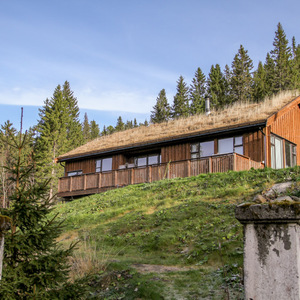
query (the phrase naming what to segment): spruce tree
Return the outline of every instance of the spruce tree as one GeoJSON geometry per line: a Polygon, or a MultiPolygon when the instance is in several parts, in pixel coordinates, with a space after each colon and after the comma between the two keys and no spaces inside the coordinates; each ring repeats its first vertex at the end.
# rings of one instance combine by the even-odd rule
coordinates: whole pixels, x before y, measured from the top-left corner
{"type": "Polygon", "coordinates": [[[288,89],[292,87],[292,73],[291,54],[291,50],[288,45],[288,41],[285,33],[281,24],[279,22],[277,26],[277,30],[275,33],[275,37],[273,43],[274,48],[270,53],[275,65],[274,73],[275,79],[274,77],[275,85],[274,92],[276,93],[280,91],[288,89]]]}
{"type": "Polygon", "coordinates": [[[189,114],[189,101],[188,92],[189,90],[186,83],[185,82],[183,76],[180,76],[177,82],[177,92],[174,98],[171,115],[175,119],[181,117],[187,117],[189,114]]]}
{"type": "Polygon", "coordinates": [[[293,37],[292,40],[292,84],[291,88],[294,89],[300,89],[300,44],[296,45],[295,37],[293,37]]]}
{"type": "Polygon", "coordinates": [[[125,125],[123,121],[121,116],[119,116],[117,120],[117,123],[115,127],[115,131],[121,131],[125,130],[125,125]]]}
{"type": "Polygon", "coordinates": [[[10,206],[6,209],[1,209],[1,214],[10,218],[10,228],[5,235],[4,264],[3,273],[0,288],[0,299],[78,299],[84,292],[82,288],[76,285],[72,285],[67,282],[69,269],[68,258],[71,255],[74,245],[65,250],[59,247],[56,240],[61,232],[61,223],[57,221],[55,217],[49,217],[51,202],[48,194],[47,181],[38,181],[31,179],[36,176],[35,161],[31,153],[24,156],[23,152],[26,146],[28,137],[25,133],[24,137],[20,132],[17,136],[10,136],[16,151],[18,155],[9,169],[10,176],[9,180],[15,188],[9,196],[10,206]]]}
{"type": "Polygon", "coordinates": [[[87,142],[91,139],[91,130],[89,122],[87,113],[85,113],[84,116],[84,120],[82,124],[82,133],[84,141],[87,142]]]}
{"type": "Polygon", "coordinates": [[[266,73],[263,65],[261,61],[260,63],[259,61],[258,68],[254,73],[253,79],[252,96],[254,101],[258,102],[263,100],[267,94],[268,92],[266,88],[266,73]]]}
{"type": "Polygon", "coordinates": [[[225,84],[226,84],[224,75],[223,74],[219,65],[220,64],[216,64],[216,66],[212,65],[208,76],[207,85],[207,94],[210,100],[210,103],[211,107],[217,109],[221,107],[225,104],[225,84]]]}
{"type": "Polygon", "coordinates": [[[205,76],[200,67],[196,70],[194,78],[192,79],[192,83],[190,87],[189,94],[190,92],[190,114],[193,115],[199,114],[205,112],[205,106],[206,80],[205,76]]]}
{"type": "Polygon", "coordinates": [[[267,53],[266,60],[264,66],[266,81],[265,80],[266,90],[266,95],[270,96],[271,95],[275,93],[276,91],[275,84],[276,86],[275,79],[275,63],[270,54],[271,53],[267,53]]]}
{"type": "Polygon", "coordinates": [[[158,97],[157,97],[155,106],[153,106],[153,110],[151,111],[150,122],[153,123],[159,123],[168,121],[170,117],[170,108],[166,95],[165,89],[162,89],[159,93],[158,97]]]}
{"type": "Polygon", "coordinates": [[[92,140],[95,139],[100,136],[100,132],[99,125],[95,122],[97,121],[93,120],[90,123],[90,135],[92,140]]]}
{"type": "Polygon", "coordinates": [[[224,74],[224,94],[224,101],[222,101],[222,106],[229,105],[232,103],[231,86],[232,72],[229,66],[226,63],[224,70],[223,74],[224,74]]]}
{"type": "Polygon", "coordinates": [[[133,122],[128,120],[127,119],[125,126],[125,130],[130,129],[134,128],[133,127],[133,122]]]}
{"type": "Polygon", "coordinates": [[[241,44],[240,47],[237,54],[236,54],[232,63],[231,89],[233,103],[235,101],[240,101],[245,102],[251,100],[251,87],[253,83],[253,79],[251,74],[252,68],[253,70],[253,65],[252,61],[248,55],[248,51],[244,49],[244,48],[241,44]]]}
{"type": "Polygon", "coordinates": [[[51,99],[46,99],[39,113],[40,119],[37,126],[38,135],[36,141],[36,155],[39,166],[39,173],[40,177],[50,179],[50,196],[54,195],[57,192],[58,178],[63,175],[63,167],[56,163],[56,158],[60,155],[82,144],[82,136],[81,125],[78,117],[79,111],[77,104],[77,99],[73,96],[73,92],[70,90],[68,82],[65,82],[63,90],[59,84],[55,89],[51,99]]]}

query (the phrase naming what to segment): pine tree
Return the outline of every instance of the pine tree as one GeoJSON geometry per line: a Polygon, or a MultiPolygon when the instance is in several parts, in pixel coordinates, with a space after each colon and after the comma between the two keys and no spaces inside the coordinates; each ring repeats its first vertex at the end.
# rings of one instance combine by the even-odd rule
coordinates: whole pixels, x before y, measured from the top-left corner
{"type": "Polygon", "coordinates": [[[170,117],[170,108],[166,95],[165,89],[162,89],[159,93],[158,97],[157,97],[155,106],[153,106],[153,111],[151,111],[150,122],[153,123],[159,123],[168,121],[170,117]]]}
{"type": "Polygon", "coordinates": [[[184,81],[184,77],[180,76],[177,82],[177,92],[174,98],[171,115],[175,119],[181,117],[187,117],[189,114],[189,101],[188,92],[189,90],[186,83],[184,81]]]}
{"type": "Polygon", "coordinates": [[[224,70],[224,90],[224,101],[222,101],[222,106],[229,105],[232,103],[231,88],[231,84],[232,72],[229,66],[226,63],[224,70]]]}
{"type": "Polygon", "coordinates": [[[91,139],[91,130],[87,114],[86,112],[84,115],[84,120],[82,124],[82,133],[84,141],[87,142],[91,139]]]}
{"type": "Polygon", "coordinates": [[[22,152],[26,146],[28,136],[20,133],[16,136],[10,136],[18,156],[9,170],[10,176],[14,189],[9,197],[10,205],[9,209],[2,209],[1,214],[10,218],[10,230],[6,232],[5,236],[4,263],[3,274],[0,287],[0,299],[78,299],[83,292],[82,287],[68,283],[68,268],[69,270],[68,257],[71,255],[74,245],[65,250],[59,247],[56,240],[61,232],[61,223],[57,221],[55,217],[49,217],[51,201],[48,195],[47,181],[38,182],[31,180],[36,171],[35,168],[34,157],[31,155],[24,156],[22,152]]]}
{"type": "Polygon", "coordinates": [[[291,88],[294,89],[300,89],[300,44],[296,45],[296,41],[294,36],[292,39],[292,84],[291,88]]]}
{"type": "Polygon", "coordinates": [[[127,119],[125,126],[125,130],[132,129],[133,127],[133,122],[128,120],[127,119]]]}
{"type": "Polygon", "coordinates": [[[276,93],[280,91],[288,89],[292,87],[292,75],[291,54],[291,50],[288,45],[288,41],[285,33],[281,24],[278,23],[273,44],[274,48],[270,53],[275,65],[274,73],[275,77],[275,88],[274,92],[276,93]]]}
{"type": "Polygon", "coordinates": [[[138,124],[136,118],[134,118],[133,127],[134,128],[138,127],[138,124]]]}
{"type": "Polygon", "coordinates": [[[108,134],[106,126],[104,124],[103,129],[101,133],[101,136],[106,136],[108,134]]]}
{"type": "Polygon", "coordinates": [[[107,135],[109,135],[115,132],[116,131],[114,127],[112,125],[109,125],[109,127],[108,125],[106,129],[107,135]]]}
{"type": "Polygon", "coordinates": [[[263,65],[261,61],[260,63],[259,61],[258,68],[254,73],[253,79],[252,96],[253,100],[257,102],[261,101],[264,99],[268,92],[266,88],[266,73],[263,65]]]}
{"type": "Polygon", "coordinates": [[[119,116],[117,120],[117,123],[115,127],[115,131],[121,131],[125,130],[125,125],[123,121],[121,116],[119,116]]]}
{"type": "Polygon", "coordinates": [[[190,94],[190,114],[193,115],[199,114],[205,112],[205,97],[206,89],[205,82],[206,84],[206,79],[204,74],[200,68],[198,68],[195,73],[195,75],[192,81],[189,92],[190,94]]]}
{"type": "Polygon", "coordinates": [[[251,72],[253,68],[253,64],[252,61],[248,55],[248,51],[244,49],[244,48],[241,44],[240,47],[237,54],[236,54],[232,63],[232,76],[231,81],[232,101],[240,101],[245,102],[251,100],[251,87],[253,83],[251,72]]]}
{"type": "Polygon", "coordinates": [[[225,78],[223,74],[219,65],[220,64],[216,64],[216,66],[212,65],[210,71],[207,82],[207,94],[210,100],[210,104],[213,108],[217,109],[221,107],[225,104],[225,78]]]}
{"type": "Polygon", "coordinates": [[[99,125],[95,122],[97,121],[93,120],[90,123],[90,132],[91,138],[92,140],[98,138],[100,136],[100,132],[99,125]]]}

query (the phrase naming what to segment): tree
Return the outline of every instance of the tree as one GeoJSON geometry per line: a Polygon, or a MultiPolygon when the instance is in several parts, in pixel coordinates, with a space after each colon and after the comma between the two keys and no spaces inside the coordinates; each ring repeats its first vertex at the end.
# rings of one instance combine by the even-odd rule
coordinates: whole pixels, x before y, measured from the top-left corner
{"type": "Polygon", "coordinates": [[[166,95],[165,89],[162,89],[159,93],[158,97],[157,97],[155,106],[153,106],[153,111],[151,111],[150,122],[153,123],[159,123],[168,121],[170,117],[170,108],[166,95]]]}
{"type": "Polygon", "coordinates": [[[190,114],[192,115],[199,114],[205,112],[205,103],[206,83],[206,79],[204,74],[200,68],[198,68],[195,73],[195,75],[193,79],[192,78],[192,83],[190,87],[189,94],[190,92],[190,114]]]}
{"type": "Polygon", "coordinates": [[[266,73],[263,65],[261,61],[260,63],[259,61],[258,68],[254,73],[253,79],[252,96],[254,101],[258,102],[263,100],[267,94],[268,92],[266,88],[266,73]]]}
{"type": "Polygon", "coordinates": [[[34,156],[30,152],[30,155],[22,155],[28,141],[27,133],[23,136],[20,132],[17,136],[11,134],[10,138],[13,142],[15,150],[18,154],[17,158],[9,169],[10,179],[14,187],[13,191],[9,197],[10,207],[6,209],[1,209],[1,214],[10,218],[10,230],[6,232],[5,237],[4,266],[0,289],[0,295],[1,299],[74,299],[83,294],[82,287],[68,283],[68,268],[69,270],[68,257],[71,255],[74,245],[65,250],[59,247],[56,240],[61,232],[61,223],[57,221],[55,217],[49,217],[51,202],[48,194],[47,181],[32,181],[31,178],[36,175],[34,156]]]}
{"type": "Polygon", "coordinates": [[[295,37],[293,37],[292,40],[292,88],[295,89],[299,89],[300,87],[300,44],[296,45],[295,37]]]}
{"type": "Polygon", "coordinates": [[[275,63],[270,54],[271,53],[267,53],[266,60],[264,66],[266,81],[266,95],[270,96],[271,95],[275,93],[276,91],[275,84],[276,86],[275,79],[275,63]]]}
{"type": "Polygon", "coordinates": [[[125,130],[130,129],[134,128],[133,127],[133,122],[128,120],[127,119],[125,126],[125,130]]]}
{"type": "Polygon", "coordinates": [[[226,105],[230,105],[232,103],[231,92],[231,84],[232,72],[229,66],[226,63],[224,70],[224,83],[225,81],[224,88],[224,102],[223,100],[222,106],[226,105]]]}
{"type": "Polygon", "coordinates": [[[84,120],[82,124],[82,132],[83,138],[85,142],[89,141],[91,138],[91,130],[87,114],[86,112],[84,115],[84,120]]]}
{"type": "Polygon", "coordinates": [[[271,51],[271,56],[274,62],[275,68],[274,67],[275,83],[274,92],[276,93],[282,90],[290,89],[292,85],[292,75],[291,54],[291,50],[288,45],[288,41],[285,33],[281,24],[279,22],[277,26],[277,30],[275,33],[275,37],[273,43],[274,48],[271,51]]]}
{"type": "Polygon", "coordinates": [[[133,128],[139,127],[138,126],[138,124],[136,118],[134,118],[133,124],[133,128]]]}
{"type": "Polygon", "coordinates": [[[38,136],[36,140],[36,145],[35,150],[39,167],[39,177],[50,179],[50,196],[54,195],[57,189],[57,181],[59,176],[62,176],[63,172],[63,168],[58,164],[56,164],[56,158],[60,155],[82,144],[82,137],[81,124],[79,118],[79,109],[77,105],[77,99],[73,96],[73,92],[70,90],[69,83],[66,81],[62,89],[59,84],[55,89],[52,98],[45,100],[44,105],[40,110],[39,114],[40,118],[37,127],[38,136]]]}
{"type": "Polygon", "coordinates": [[[237,54],[236,54],[232,63],[232,72],[231,83],[232,101],[240,101],[245,102],[251,100],[251,89],[253,80],[252,77],[251,72],[253,68],[253,64],[252,61],[248,55],[248,51],[244,49],[244,48],[241,44],[240,47],[237,54]]]}
{"type": "Polygon", "coordinates": [[[189,90],[186,83],[184,81],[184,77],[180,76],[177,82],[177,92],[174,98],[171,115],[175,119],[181,117],[187,117],[189,114],[189,103],[188,92],[189,90]]]}
{"type": "Polygon", "coordinates": [[[125,130],[125,125],[123,121],[121,116],[119,116],[117,120],[117,123],[115,127],[115,131],[121,131],[125,130]]]}
{"type": "Polygon", "coordinates": [[[207,93],[210,100],[210,102],[211,106],[217,109],[221,107],[225,104],[225,78],[223,74],[219,65],[220,64],[216,64],[216,66],[212,65],[208,76],[207,85],[207,93]]]}
{"type": "Polygon", "coordinates": [[[90,135],[92,140],[100,136],[100,132],[99,125],[95,122],[97,121],[93,120],[90,123],[90,135]]]}

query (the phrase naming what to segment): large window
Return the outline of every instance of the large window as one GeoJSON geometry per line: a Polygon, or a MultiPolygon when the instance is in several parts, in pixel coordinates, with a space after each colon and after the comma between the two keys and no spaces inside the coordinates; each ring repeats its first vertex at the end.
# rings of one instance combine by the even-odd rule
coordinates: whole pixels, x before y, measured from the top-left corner
{"type": "Polygon", "coordinates": [[[285,167],[292,167],[296,165],[297,164],[296,157],[296,145],[293,144],[287,141],[285,141],[285,167]]]}
{"type": "Polygon", "coordinates": [[[135,157],[135,164],[137,167],[141,167],[151,165],[155,165],[160,164],[161,160],[161,155],[159,154],[148,154],[150,155],[145,155],[137,157],[135,157]]]}
{"type": "Polygon", "coordinates": [[[278,169],[283,168],[283,140],[280,138],[274,135],[271,135],[270,139],[271,143],[271,167],[275,169],[278,169]]]}
{"type": "Polygon", "coordinates": [[[218,142],[218,153],[221,154],[232,153],[234,152],[243,155],[243,137],[241,136],[236,136],[238,137],[234,137],[219,139],[218,142]]]}
{"type": "Polygon", "coordinates": [[[203,142],[191,144],[191,158],[198,158],[203,157],[210,156],[214,155],[214,141],[205,141],[207,142],[203,142]]]}
{"type": "Polygon", "coordinates": [[[112,159],[111,157],[109,158],[105,158],[96,160],[96,172],[102,172],[111,171],[112,169],[112,159]]]}

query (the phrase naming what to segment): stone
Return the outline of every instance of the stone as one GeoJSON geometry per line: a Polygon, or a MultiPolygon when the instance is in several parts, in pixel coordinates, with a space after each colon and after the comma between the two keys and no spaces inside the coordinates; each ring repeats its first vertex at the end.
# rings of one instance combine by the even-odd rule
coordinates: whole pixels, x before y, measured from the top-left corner
{"type": "Polygon", "coordinates": [[[268,197],[272,197],[270,198],[276,197],[276,196],[284,193],[293,186],[293,182],[289,181],[289,182],[278,183],[273,185],[269,190],[264,193],[265,196],[268,197]]]}
{"type": "Polygon", "coordinates": [[[268,200],[262,195],[259,194],[257,195],[253,198],[253,202],[257,203],[259,204],[264,203],[268,200]]]}

